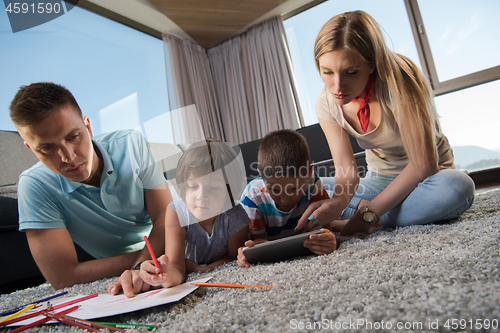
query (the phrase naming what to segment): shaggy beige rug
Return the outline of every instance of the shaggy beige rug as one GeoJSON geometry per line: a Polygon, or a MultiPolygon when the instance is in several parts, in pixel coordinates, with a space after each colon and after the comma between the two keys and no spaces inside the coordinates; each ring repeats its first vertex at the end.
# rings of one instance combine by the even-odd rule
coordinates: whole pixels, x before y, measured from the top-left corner
{"type": "MultiPolygon", "coordinates": [[[[105,321],[150,324],[157,324],[157,331],[186,332],[292,332],[296,331],[377,332],[411,331],[426,332],[449,331],[499,331],[500,309],[500,189],[478,191],[473,207],[458,219],[444,223],[382,230],[369,234],[340,239],[340,248],[330,255],[305,257],[285,262],[255,265],[248,269],[240,268],[234,263],[227,264],[212,272],[204,274],[190,274],[189,280],[212,276],[211,282],[274,285],[273,290],[206,288],[202,287],[178,302],[108,318],[105,321]]],[[[47,283],[37,287],[0,296],[0,311],[56,293],[47,283]]],[[[66,288],[71,294],[105,293],[107,286],[116,279],[104,279],[93,283],[66,288]]],[[[79,332],[80,329],[60,324],[35,327],[31,332],[79,332]]]]}

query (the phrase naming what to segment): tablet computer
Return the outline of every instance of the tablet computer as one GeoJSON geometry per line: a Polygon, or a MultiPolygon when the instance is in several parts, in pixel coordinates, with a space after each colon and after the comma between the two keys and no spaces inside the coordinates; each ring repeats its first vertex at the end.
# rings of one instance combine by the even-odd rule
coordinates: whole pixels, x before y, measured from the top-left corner
{"type": "Polygon", "coordinates": [[[316,230],[287,237],[259,244],[252,247],[246,247],[242,250],[248,263],[267,262],[276,262],[291,259],[295,257],[315,254],[303,246],[303,240],[311,234],[322,233],[322,229],[316,230]]]}

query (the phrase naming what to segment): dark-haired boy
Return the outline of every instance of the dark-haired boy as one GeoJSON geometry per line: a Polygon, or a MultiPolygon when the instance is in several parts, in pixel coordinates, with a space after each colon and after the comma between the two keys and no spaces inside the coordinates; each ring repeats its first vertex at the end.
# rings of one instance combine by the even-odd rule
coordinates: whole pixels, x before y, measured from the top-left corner
{"type": "MultiPolygon", "coordinates": [[[[309,149],[305,138],[297,132],[292,130],[277,130],[266,135],[261,141],[258,154],[258,166],[261,177],[254,180],[247,185],[242,197],[241,204],[251,219],[250,230],[251,239],[245,243],[246,248],[260,243],[293,235],[300,232],[296,230],[297,223],[310,203],[330,198],[310,163],[309,149]]],[[[336,237],[329,229],[323,229],[323,233],[310,235],[304,242],[304,246],[308,248],[314,253],[319,255],[331,253],[336,249],[336,237]]],[[[239,249],[237,264],[240,266],[250,267],[243,253],[243,247],[239,249]]],[[[314,219],[311,224],[316,228],[321,228],[314,219]]]]}

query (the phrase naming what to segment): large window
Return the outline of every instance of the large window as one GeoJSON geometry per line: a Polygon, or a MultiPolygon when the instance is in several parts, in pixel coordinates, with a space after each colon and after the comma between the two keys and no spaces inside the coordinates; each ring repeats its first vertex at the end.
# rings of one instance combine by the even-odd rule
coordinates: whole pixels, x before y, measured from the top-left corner
{"type": "Polygon", "coordinates": [[[453,147],[456,167],[461,170],[474,171],[492,168],[500,166],[500,136],[498,128],[500,121],[499,113],[500,107],[492,102],[492,98],[500,93],[500,80],[492,82],[436,97],[435,101],[440,117],[442,129],[447,136],[453,147]]]}
{"type": "Polygon", "coordinates": [[[20,86],[41,81],[50,81],[64,85],[73,93],[84,114],[89,116],[94,134],[120,129],[137,128],[152,119],[169,111],[168,104],[164,53],[162,40],[146,34],[78,7],[76,7],[64,15],[40,26],[16,33],[12,33],[6,11],[0,10],[0,71],[2,78],[0,82],[0,130],[16,130],[9,117],[9,104],[20,86]]]}
{"type": "Polygon", "coordinates": [[[500,12],[500,2],[496,0],[484,0],[473,2],[462,0],[444,0],[440,1],[424,0],[407,0],[408,6],[413,23],[416,39],[420,46],[421,57],[426,59],[426,68],[437,96],[445,93],[494,80],[500,78],[500,43],[496,42],[495,38],[500,32],[500,22],[497,17],[500,12]]]}
{"type": "Polygon", "coordinates": [[[436,97],[435,101],[443,130],[454,150],[457,167],[462,170],[473,171],[500,166],[500,136],[495,128],[500,122],[500,104],[492,102],[500,90],[500,56],[500,43],[495,42],[500,32],[500,21],[495,17],[500,11],[500,2],[496,0],[482,0],[472,3],[468,1],[445,0],[436,2],[432,0],[389,0],[382,2],[359,0],[347,1],[329,0],[285,20],[284,23],[291,53],[306,125],[317,123],[315,112],[315,101],[324,85],[315,67],[313,51],[314,42],[319,31],[326,21],[337,14],[347,11],[364,10],[374,17],[384,30],[386,41],[392,50],[411,58],[430,77],[436,97]]]}

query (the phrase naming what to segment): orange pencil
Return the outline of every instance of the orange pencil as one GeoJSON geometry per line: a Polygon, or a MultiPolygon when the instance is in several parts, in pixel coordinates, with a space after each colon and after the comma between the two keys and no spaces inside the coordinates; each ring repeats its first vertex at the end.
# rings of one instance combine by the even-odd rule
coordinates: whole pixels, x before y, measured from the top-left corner
{"type": "Polygon", "coordinates": [[[154,263],[155,267],[159,269],[160,271],[159,276],[162,280],[163,278],[163,274],[162,274],[160,266],[158,262],[151,246],[147,237],[148,236],[144,236],[144,239],[147,247],[154,263]]]}
{"type": "Polygon", "coordinates": [[[199,286],[212,287],[231,288],[249,288],[253,287],[263,289],[270,289],[274,287],[270,285],[248,285],[232,284],[212,283],[200,282],[196,282],[198,283],[191,283],[192,285],[199,286]]]}

